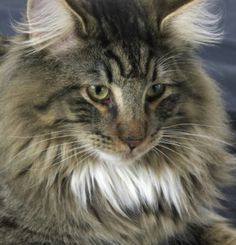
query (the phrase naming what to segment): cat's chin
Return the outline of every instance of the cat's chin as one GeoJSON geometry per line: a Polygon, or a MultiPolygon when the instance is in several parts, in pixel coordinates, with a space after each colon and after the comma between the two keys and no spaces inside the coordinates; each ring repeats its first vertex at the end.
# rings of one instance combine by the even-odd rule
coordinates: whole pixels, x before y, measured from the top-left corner
{"type": "Polygon", "coordinates": [[[129,152],[121,154],[114,154],[110,153],[99,150],[100,151],[97,151],[99,159],[104,162],[114,165],[130,165],[134,163],[138,158],[138,156],[131,152],[129,152]]]}
{"type": "Polygon", "coordinates": [[[130,165],[136,162],[141,159],[144,155],[148,154],[156,144],[154,143],[150,144],[148,144],[138,147],[133,150],[129,150],[122,152],[118,153],[114,152],[115,153],[108,152],[98,149],[96,151],[98,158],[102,161],[110,164],[121,165],[130,165]]]}

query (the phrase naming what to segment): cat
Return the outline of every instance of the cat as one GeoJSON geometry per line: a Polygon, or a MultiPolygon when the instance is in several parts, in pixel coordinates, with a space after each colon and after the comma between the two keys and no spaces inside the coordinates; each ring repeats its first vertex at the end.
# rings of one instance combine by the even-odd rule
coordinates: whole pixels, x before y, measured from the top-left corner
{"type": "Polygon", "coordinates": [[[24,23],[19,23],[16,28],[18,32],[5,50],[0,67],[0,215],[0,244],[9,245],[109,245],[128,245],[135,244],[146,245],[189,244],[212,245],[236,245],[236,232],[216,211],[222,198],[220,187],[231,184],[235,158],[227,149],[231,142],[231,133],[218,86],[204,71],[196,55],[196,51],[201,45],[218,43],[223,36],[218,27],[220,16],[215,13],[212,1],[200,0],[28,0],[24,23]]]}

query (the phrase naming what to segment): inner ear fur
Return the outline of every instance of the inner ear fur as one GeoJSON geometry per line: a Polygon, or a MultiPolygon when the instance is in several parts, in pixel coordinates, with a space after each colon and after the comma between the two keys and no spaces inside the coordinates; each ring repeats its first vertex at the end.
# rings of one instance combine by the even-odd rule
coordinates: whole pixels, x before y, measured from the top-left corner
{"type": "Polygon", "coordinates": [[[222,40],[223,34],[221,27],[221,15],[219,7],[216,6],[216,1],[206,0],[166,0],[165,3],[165,10],[162,14],[159,29],[161,33],[167,34],[169,43],[173,46],[181,46],[197,48],[198,46],[203,44],[206,45],[217,44],[222,40]]]}
{"type": "Polygon", "coordinates": [[[69,4],[64,0],[28,0],[27,5],[27,31],[23,30],[24,34],[26,31],[29,35],[29,40],[24,43],[26,47],[27,46],[33,47],[35,51],[39,51],[43,49],[49,49],[53,52],[61,52],[70,49],[79,42],[79,35],[86,35],[86,30],[83,18],[71,8],[69,4]]]}
{"type": "Polygon", "coordinates": [[[169,19],[174,16],[177,15],[189,7],[191,6],[189,5],[198,0],[166,0],[164,4],[164,8],[161,14],[160,15],[160,25],[162,30],[166,22],[168,22],[169,19]]]}

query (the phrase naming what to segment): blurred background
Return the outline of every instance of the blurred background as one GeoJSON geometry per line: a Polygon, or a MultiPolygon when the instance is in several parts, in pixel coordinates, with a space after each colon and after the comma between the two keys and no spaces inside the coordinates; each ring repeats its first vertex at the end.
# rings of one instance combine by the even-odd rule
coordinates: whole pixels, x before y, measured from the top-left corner
{"type": "MultiPolygon", "coordinates": [[[[236,0],[215,0],[218,4],[223,16],[223,26],[225,35],[222,43],[216,46],[210,47],[206,46],[199,51],[199,55],[202,59],[206,69],[219,84],[223,91],[223,95],[225,100],[227,110],[230,115],[232,127],[236,133],[236,61],[236,0]]],[[[26,4],[26,0],[0,0],[0,35],[10,36],[14,34],[14,31],[11,23],[21,20],[26,4]]],[[[236,186],[225,190],[223,190],[229,198],[230,201],[224,203],[226,209],[223,213],[236,227],[236,186]]]]}

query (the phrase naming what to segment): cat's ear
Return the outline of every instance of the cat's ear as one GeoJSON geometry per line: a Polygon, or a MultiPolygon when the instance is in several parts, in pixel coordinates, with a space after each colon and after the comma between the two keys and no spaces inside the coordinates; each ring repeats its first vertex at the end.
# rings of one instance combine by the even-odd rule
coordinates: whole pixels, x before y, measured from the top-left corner
{"type": "Polygon", "coordinates": [[[33,47],[36,51],[44,49],[48,49],[56,53],[65,51],[71,49],[78,44],[79,40],[78,35],[79,30],[82,33],[86,33],[85,25],[82,18],[70,8],[70,6],[63,0],[28,0],[27,7],[27,20],[29,39],[27,42],[28,46],[33,47]]]}
{"type": "Polygon", "coordinates": [[[213,44],[217,43],[222,40],[223,34],[220,25],[221,17],[219,9],[215,3],[215,2],[207,0],[166,0],[166,8],[161,17],[160,30],[165,33],[169,34],[169,41],[176,45],[186,45],[186,43],[192,46],[198,46],[202,44],[213,44]]]}

